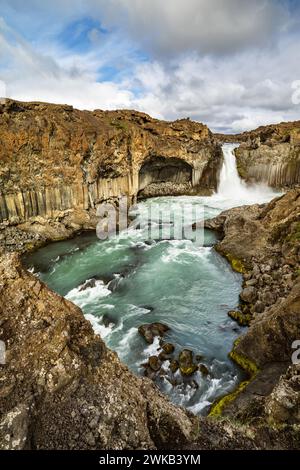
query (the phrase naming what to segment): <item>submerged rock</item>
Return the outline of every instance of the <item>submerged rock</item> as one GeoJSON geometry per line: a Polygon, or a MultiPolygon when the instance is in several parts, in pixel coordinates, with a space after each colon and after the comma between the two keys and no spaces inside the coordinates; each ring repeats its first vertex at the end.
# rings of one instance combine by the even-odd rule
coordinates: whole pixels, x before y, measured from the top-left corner
{"type": "Polygon", "coordinates": [[[199,369],[202,375],[204,376],[208,376],[210,373],[209,369],[204,364],[200,364],[199,367],[199,369]]]}
{"type": "Polygon", "coordinates": [[[200,354],[196,354],[195,357],[195,361],[198,363],[203,360],[203,356],[200,354]]]}
{"type": "Polygon", "coordinates": [[[82,292],[88,289],[89,288],[94,288],[96,285],[96,279],[94,278],[87,280],[84,284],[80,286],[79,291],[80,292],[82,292]]]}
{"type": "Polygon", "coordinates": [[[118,321],[110,315],[106,313],[102,316],[102,321],[103,325],[107,328],[108,327],[114,326],[113,327],[117,325],[118,321]]]}
{"type": "Polygon", "coordinates": [[[173,353],[175,349],[175,346],[171,343],[164,343],[162,346],[163,351],[167,354],[169,355],[173,353]]]}
{"type": "Polygon", "coordinates": [[[152,344],[156,336],[163,337],[167,331],[171,330],[168,326],[162,323],[157,322],[155,323],[149,324],[145,324],[141,325],[138,329],[139,334],[143,337],[148,344],[152,344]]]}
{"type": "Polygon", "coordinates": [[[173,360],[170,362],[169,369],[170,369],[172,373],[174,373],[178,370],[179,366],[179,364],[177,360],[173,360]]]}
{"type": "Polygon", "coordinates": [[[179,357],[179,368],[182,375],[186,376],[190,376],[194,374],[198,369],[198,367],[193,361],[193,353],[191,350],[185,349],[180,352],[179,357]]]}

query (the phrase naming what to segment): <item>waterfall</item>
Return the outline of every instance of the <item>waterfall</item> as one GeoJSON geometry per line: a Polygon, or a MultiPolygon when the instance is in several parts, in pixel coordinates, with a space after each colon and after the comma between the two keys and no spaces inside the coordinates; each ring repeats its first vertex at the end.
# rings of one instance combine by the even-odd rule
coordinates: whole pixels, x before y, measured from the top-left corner
{"type": "Polygon", "coordinates": [[[216,196],[225,200],[230,200],[245,204],[246,203],[252,204],[259,202],[264,202],[278,195],[270,188],[263,184],[247,185],[240,177],[238,173],[234,151],[240,144],[225,143],[222,148],[224,159],[219,181],[218,190],[216,196]]]}
{"type": "Polygon", "coordinates": [[[237,169],[236,163],[236,159],[234,154],[234,150],[240,145],[238,144],[224,144],[222,148],[224,160],[220,175],[220,179],[219,183],[218,192],[219,195],[225,197],[234,197],[235,199],[240,196],[244,196],[247,189],[245,184],[239,176],[237,169]]]}

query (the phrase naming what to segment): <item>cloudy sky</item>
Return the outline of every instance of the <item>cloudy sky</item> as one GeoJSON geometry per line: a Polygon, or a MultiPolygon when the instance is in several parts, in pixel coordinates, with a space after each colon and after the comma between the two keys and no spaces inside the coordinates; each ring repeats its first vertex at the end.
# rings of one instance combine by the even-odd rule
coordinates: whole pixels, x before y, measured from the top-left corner
{"type": "Polygon", "coordinates": [[[134,108],[148,113],[155,117],[171,120],[186,117],[205,122],[215,131],[236,132],[272,122],[300,119],[300,105],[293,99],[293,82],[300,81],[300,0],[55,0],[0,0],[0,93],[6,83],[7,96],[26,101],[34,100],[71,104],[81,109],[96,109],[134,108]]]}

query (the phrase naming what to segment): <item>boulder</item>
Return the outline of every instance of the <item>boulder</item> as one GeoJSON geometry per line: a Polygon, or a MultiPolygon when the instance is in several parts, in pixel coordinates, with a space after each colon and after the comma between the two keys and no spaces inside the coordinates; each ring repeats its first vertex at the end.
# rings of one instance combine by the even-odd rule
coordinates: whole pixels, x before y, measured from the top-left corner
{"type": "Polygon", "coordinates": [[[179,357],[179,367],[180,371],[183,376],[190,376],[194,374],[198,369],[198,367],[193,361],[193,353],[191,350],[185,349],[180,352],[179,357]]]}
{"type": "Polygon", "coordinates": [[[247,303],[252,303],[256,300],[257,296],[257,290],[252,286],[251,286],[243,289],[240,295],[241,300],[247,303]]]}
{"type": "Polygon", "coordinates": [[[148,361],[149,366],[153,371],[157,372],[161,367],[161,362],[157,356],[151,356],[148,361]]]}
{"type": "Polygon", "coordinates": [[[175,346],[171,343],[164,343],[162,346],[163,351],[167,354],[168,354],[168,355],[173,353],[175,349],[175,346]]]}
{"type": "Polygon", "coordinates": [[[145,324],[141,325],[138,329],[139,334],[143,337],[148,344],[152,344],[156,336],[163,337],[167,331],[169,331],[170,328],[166,325],[162,323],[156,322],[157,323],[145,324]]]}

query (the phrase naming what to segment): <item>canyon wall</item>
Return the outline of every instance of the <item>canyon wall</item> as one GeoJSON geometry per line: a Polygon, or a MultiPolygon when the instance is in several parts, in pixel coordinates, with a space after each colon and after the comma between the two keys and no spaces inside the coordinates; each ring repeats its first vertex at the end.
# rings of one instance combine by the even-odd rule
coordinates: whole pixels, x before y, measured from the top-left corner
{"type": "MultiPolygon", "coordinates": [[[[205,222],[206,227],[220,231],[222,239],[215,248],[231,262],[233,268],[242,273],[244,278],[243,289],[240,295],[239,318],[246,319],[250,326],[236,342],[230,357],[249,373],[250,383],[244,382],[236,392],[219,403],[214,410],[215,415],[221,412],[244,423],[249,422],[264,425],[273,424],[286,426],[295,425],[295,430],[299,428],[300,416],[300,369],[295,352],[297,348],[294,344],[300,337],[300,188],[296,188],[264,205],[238,207],[224,212],[214,219],[205,222]]],[[[300,445],[299,440],[296,449],[300,445]]]]}
{"type": "Polygon", "coordinates": [[[276,188],[289,187],[293,187],[300,184],[300,121],[296,121],[261,127],[255,130],[236,135],[224,135],[216,134],[215,138],[221,143],[226,141],[231,142],[240,142],[240,147],[235,151],[239,173],[241,177],[250,182],[262,182],[276,188]]]}
{"type": "MultiPolygon", "coordinates": [[[[54,219],[71,213],[75,210],[83,212],[94,210],[100,202],[126,195],[132,202],[137,196],[139,191],[147,186],[147,175],[141,188],[139,174],[141,167],[149,161],[162,161],[166,170],[158,179],[158,183],[170,183],[170,193],[176,192],[176,185],[180,184],[180,173],[182,165],[190,169],[190,178],[188,182],[190,191],[196,192],[202,189],[212,190],[216,188],[218,173],[222,162],[220,146],[214,142],[211,132],[206,126],[186,119],[173,122],[166,122],[153,119],[145,114],[133,111],[80,111],[66,105],[57,105],[38,103],[23,103],[9,100],[0,106],[0,221],[12,224],[21,224],[38,217],[54,219]],[[178,163],[178,178],[170,169],[174,168],[174,158],[178,163]],[[167,164],[172,160],[172,165],[167,164]]],[[[151,174],[148,184],[155,183],[155,173],[151,174]]]]}

